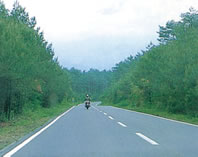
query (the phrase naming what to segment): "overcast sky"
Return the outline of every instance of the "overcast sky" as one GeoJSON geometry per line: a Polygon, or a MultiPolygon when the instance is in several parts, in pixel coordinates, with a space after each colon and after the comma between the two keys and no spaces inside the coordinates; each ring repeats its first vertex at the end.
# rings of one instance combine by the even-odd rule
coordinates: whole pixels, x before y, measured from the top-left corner
{"type": "MultiPolygon", "coordinates": [[[[55,54],[58,58],[61,65],[68,68],[74,67],[83,70],[87,70],[90,68],[96,68],[101,70],[106,69],[110,69],[117,63],[131,55],[134,55],[146,47],[150,41],[157,44],[157,32],[159,29],[159,25],[165,25],[168,20],[180,20],[180,14],[188,11],[191,6],[198,10],[198,0],[18,0],[21,5],[26,8],[26,10],[31,16],[35,16],[37,20],[38,25],[44,33],[46,40],[52,43],[55,51],[55,54]]],[[[15,0],[4,0],[5,5],[10,10],[15,0]]]]}

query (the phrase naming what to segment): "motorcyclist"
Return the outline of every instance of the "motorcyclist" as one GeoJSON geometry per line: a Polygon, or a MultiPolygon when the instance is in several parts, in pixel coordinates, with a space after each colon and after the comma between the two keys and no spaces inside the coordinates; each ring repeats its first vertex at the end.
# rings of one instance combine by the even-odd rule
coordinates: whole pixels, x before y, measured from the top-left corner
{"type": "Polygon", "coordinates": [[[91,99],[87,93],[85,100],[85,107],[88,109],[90,107],[90,103],[91,99]]]}
{"type": "Polygon", "coordinates": [[[91,99],[87,93],[85,100],[86,101],[91,101],[91,99]]]}

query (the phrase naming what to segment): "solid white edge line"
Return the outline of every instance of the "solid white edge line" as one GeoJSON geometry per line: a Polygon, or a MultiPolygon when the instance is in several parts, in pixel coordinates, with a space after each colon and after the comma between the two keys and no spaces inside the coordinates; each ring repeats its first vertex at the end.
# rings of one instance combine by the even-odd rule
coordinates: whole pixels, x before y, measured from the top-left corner
{"type": "Polygon", "coordinates": [[[128,127],[126,125],[120,122],[117,122],[118,124],[124,127],[128,127]]]}
{"type": "Polygon", "coordinates": [[[107,116],[112,120],[114,120],[114,118],[110,116],[107,116]]]}
{"type": "Polygon", "coordinates": [[[162,117],[154,115],[153,115],[146,113],[139,112],[126,109],[124,109],[117,107],[112,106],[110,107],[114,108],[127,111],[129,112],[133,112],[145,115],[157,118],[170,121],[173,122],[179,123],[191,126],[198,127],[198,125],[194,124],[192,124],[185,122],[174,120],[162,117]]]}
{"type": "Polygon", "coordinates": [[[3,157],[10,157],[19,150],[27,144],[36,137],[49,127],[53,124],[60,118],[73,109],[75,106],[74,106],[59,116],[46,126],[36,133],[30,137],[20,144],[13,149],[9,152],[4,155],[3,157]]]}
{"type": "Polygon", "coordinates": [[[140,133],[136,133],[136,135],[137,135],[148,142],[153,145],[160,145],[158,143],[152,140],[144,135],[140,133]]]}

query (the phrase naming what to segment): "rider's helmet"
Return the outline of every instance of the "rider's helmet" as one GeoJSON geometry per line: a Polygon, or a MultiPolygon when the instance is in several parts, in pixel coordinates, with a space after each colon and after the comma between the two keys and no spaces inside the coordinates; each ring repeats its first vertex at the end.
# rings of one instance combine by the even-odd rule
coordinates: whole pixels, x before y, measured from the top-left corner
{"type": "Polygon", "coordinates": [[[88,93],[86,96],[87,97],[89,97],[88,93]]]}

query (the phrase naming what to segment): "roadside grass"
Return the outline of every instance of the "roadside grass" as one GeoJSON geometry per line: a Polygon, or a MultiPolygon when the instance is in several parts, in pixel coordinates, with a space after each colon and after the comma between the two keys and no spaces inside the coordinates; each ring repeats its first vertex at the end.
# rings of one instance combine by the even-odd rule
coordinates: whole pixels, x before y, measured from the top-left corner
{"type": "Polygon", "coordinates": [[[74,106],[74,103],[71,103],[64,101],[62,103],[54,106],[55,107],[47,108],[37,107],[37,108],[33,110],[29,110],[25,111],[24,112],[23,114],[16,117],[15,118],[14,120],[9,121],[0,123],[0,150],[12,143],[18,140],[29,133],[43,125],[50,120],[54,118],[67,110],[73,106],[74,106]]]}
{"type": "Polygon", "coordinates": [[[190,115],[178,114],[169,113],[169,112],[155,108],[141,107],[137,107],[124,104],[117,104],[107,103],[103,103],[100,105],[109,106],[114,106],[116,107],[125,109],[138,112],[145,113],[161,117],[170,119],[188,123],[198,125],[198,117],[194,117],[190,115]]]}

